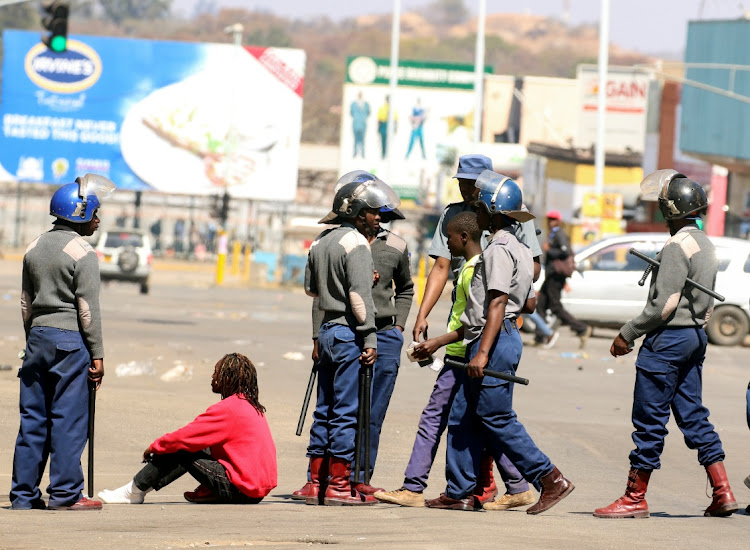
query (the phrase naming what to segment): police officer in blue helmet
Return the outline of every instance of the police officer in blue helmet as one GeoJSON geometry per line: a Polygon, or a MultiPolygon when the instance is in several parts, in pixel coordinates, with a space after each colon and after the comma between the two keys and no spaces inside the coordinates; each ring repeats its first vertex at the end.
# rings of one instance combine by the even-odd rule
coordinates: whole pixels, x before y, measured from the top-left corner
{"type": "MultiPolygon", "coordinates": [[[[520,314],[532,312],[535,307],[533,284],[534,264],[531,250],[519,241],[513,230],[515,223],[529,221],[534,216],[523,208],[523,197],[519,186],[510,178],[486,169],[477,177],[477,221],[480,229],[489,231],[492,238],[476,263],[461,321],[466,352],[467,370],[456,375],[457,390],[449,416],[446,461],[447,490],[436,499],[425,501],[425,507],[469,511],[477,508],[477,500],[474,496],[480,473],[482,452],[486,448],[493,457],[505,455],[527,481],[541,486],[540,499],[526,511],[532,515],[541,513],[556,505],[573,491],[573,485],[537,446],[518,419],[512,407],[513,386],[499,379],[484,376],[484,369],[515,374],[519,364],[523,346],[516,321],[520,314]]],[[[487,509],[502,509],[498,507],[485,505],[487,509]]]]}
{"type": "Polygon", "coordinates": [[[91,510],[101,508],[101,502],[87,499],[83,494],[83,473],[80,460],[87,438],[88,412],[88,383],[98,390],[104,374],[102,328],[99,304],[100,275],[96,253],[84,237],[92,235],[98,227],[100,201],[114,190],[114,184],[103,176],[88,174],[71,183],[64,185],[55,192],[50,203],[50,214],[55,217],[52,229],[36,238],[27,248],[23,262],[21,307],[26,339],[24,360],[20,372],[20,426],[15,448],[10,499],[13,509],[91,510]],[[48,457],[51,458],[48,489],[49,502],[45,504],[39,487],[48,457]]]}

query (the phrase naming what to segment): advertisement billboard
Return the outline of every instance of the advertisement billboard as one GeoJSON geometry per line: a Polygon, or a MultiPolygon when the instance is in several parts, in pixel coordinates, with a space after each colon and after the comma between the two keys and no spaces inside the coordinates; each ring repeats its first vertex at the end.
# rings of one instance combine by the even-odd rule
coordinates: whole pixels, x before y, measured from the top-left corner
{"type": "Polygon", "coordinates": [[[89,171],[109,176],[120,188],[187,194],[215,194],[226,190],[234,197],[289,201],[295,197],[301,125],[305,54],[303,50],[70,35],[66,52],[54,53],[40,43],[38,32],[4,30],[4,48],[0,146],[0,178],[61,184],[89,171]]]}
{"type": "MultiPolygon", "coordinates": [[[[650,86],[654,83],[650,73],[631,68],[609,67],[607,76],[606,93],[606,132],[605,149],[609,152],[628,152],[643,153],[645,148],[647,123],[647,112],[650,86]]],[[[578,130],[576,145],[582,148],[592,147],[596,142],[598,110],[598,98],[599,86],[598,67],[589,65],[578,65],[578,80],[580,104],[578,130]]]]}
{"type": "MultiPolygon", "coordinates": [[[[340,172],[345,173],[352,170],[363,169],[376,174],[396,189],[402,199],[423,200],[428,193],[434,198],[438,196],[441,165],[453,168],[457,152],[471,144],[474,118],[474,65],[399,60],[398,75],[398,86],[394,99],[389,96],[390,60],[363,56],[349,58],[343,96],[340,148],[340,172]],[[387,143],[387,121],[389,108],[393,108],[395,129],[392,144],[387,143]]],[[[486,67],[485,72],[491,73],[491,67],[486,67]]]]}

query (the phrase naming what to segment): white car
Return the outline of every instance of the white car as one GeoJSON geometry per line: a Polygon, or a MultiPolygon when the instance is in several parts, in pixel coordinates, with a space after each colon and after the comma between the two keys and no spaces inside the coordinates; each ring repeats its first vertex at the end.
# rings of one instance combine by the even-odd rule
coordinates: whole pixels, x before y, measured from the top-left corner
{"type": "Polygon", "coordinates": [[[149,278],[153,256],[149,235],[138,231],[121,229],[99,232],[98,239],[93,246],[99,259],[101,281],[113,280],[134,282],[140,284],[140,293],[145,294],[149,291],[149,278]]]}
{"type": "MultiPolygon", "coordinates": [[[[575,254],[577,270],[568,280],[570,292],[563,292],[562,301],[566,309],[577,318],[591,325],[618,328],[641,313],[646,302],[650,280],[650,276],[642,287],[638,284],[647,266],[646,262],[629,253],[631,247],[652,258],[661,250],[670,236],[666,233],[630,233],[601,240],[590,245],[575,254]]],[[[736,345],[742,342],[750,330],[750,241],[724,237],[712,237],[720,264],[714,291],[725,297],[725,302],[715,301],[713,314],[706,328],[710,342],[719,345],[736,345]]],[[[540,289],[543,278],[541,276],[535,288],[540,289]]]]}

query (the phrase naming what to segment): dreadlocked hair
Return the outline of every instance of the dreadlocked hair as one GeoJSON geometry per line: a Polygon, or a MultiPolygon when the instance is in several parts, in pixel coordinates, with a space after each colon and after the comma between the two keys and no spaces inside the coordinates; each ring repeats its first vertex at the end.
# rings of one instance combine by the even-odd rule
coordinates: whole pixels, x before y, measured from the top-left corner
{"type": "Polygon", "coordinates": [[[259,392],[258,387],[257,372],[255,367],[250,359],[243,355],[238,353],[232,353],[224,356],[217,364],[218,368],[217,379],[217,386],[222,397],[225,398],[235,394],[240,394],[261,414],[265,412],[265,407],[261,405],[258,399],[259,392]]]}

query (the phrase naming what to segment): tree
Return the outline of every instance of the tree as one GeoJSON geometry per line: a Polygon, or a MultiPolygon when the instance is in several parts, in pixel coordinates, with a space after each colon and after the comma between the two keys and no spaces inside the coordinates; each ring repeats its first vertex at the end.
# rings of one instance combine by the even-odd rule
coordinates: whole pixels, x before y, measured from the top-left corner
{"type": "Polygon", "coordinates": [[[463,0],[435,0],[424,9],[424,14],[430,19],[442,25],[450,26],[465,22],[468,18],[469,12],[463,0]]]}
{"type": "Polygon", "coordinates": [[[106,18],[118,25],[129,19],[133,19],[137,20],[163,18],[170,14],[172,0],[99,0],[100,5],[106,18]]]}

